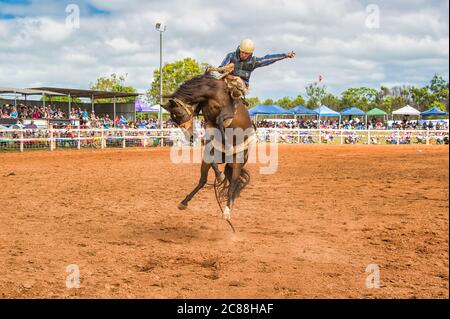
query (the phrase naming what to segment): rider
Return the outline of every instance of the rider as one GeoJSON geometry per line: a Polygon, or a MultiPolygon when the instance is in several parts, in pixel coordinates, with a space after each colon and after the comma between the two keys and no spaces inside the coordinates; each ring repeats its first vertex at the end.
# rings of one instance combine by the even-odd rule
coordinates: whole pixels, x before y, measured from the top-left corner
{"type": "Polygon", "coordinates": [[[231,63],[235,64],[232,73],[232,74],[241,78],[244,82],[248,89],[251,72],[257,68],[267,66],[277,61],[282,60],[286,58],[291,58],[295,56],[295,52],[291,51],[287,53],[277,54],[270,54],[263,57],[254,57],[253,53],[255,49],[255,45],[253,41],[249,39],[245,39],[241,41],[239,46],[235,52],[231,52],[227,54],[220,67],[225,67],[231,63]]]}
{"type": "MultiPolygon", "coordinates": [[[[228,81],[232,97],[236,99],[244,97],[247,90],[248,90],[251,73],[257,68],[267,66],[286,58],[292,58],[296,55],[294,51],[289,51],[288,53],[276,54],[270,54],[263,57],[254,57],[253,53],[255,49],[255,45],[253,41],[249,39],[243,39],[235,52],[228,53],[219,68],[223,69],[223,71],[231,73],[226,78],[228,81]]],[[[222,119],[228,119],[233,117],[233,114],[223,114],[222,119]]]]}

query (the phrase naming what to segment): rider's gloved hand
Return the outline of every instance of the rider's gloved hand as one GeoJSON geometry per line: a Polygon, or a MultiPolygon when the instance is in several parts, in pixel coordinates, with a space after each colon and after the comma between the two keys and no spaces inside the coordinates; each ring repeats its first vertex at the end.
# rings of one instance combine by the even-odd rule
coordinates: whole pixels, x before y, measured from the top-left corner
{"type": "Polygon", "coordinates": [[[290,51],[287,53],[287,57],[289,58],[293,58],[296,54],[294,51],[290,51]]]}

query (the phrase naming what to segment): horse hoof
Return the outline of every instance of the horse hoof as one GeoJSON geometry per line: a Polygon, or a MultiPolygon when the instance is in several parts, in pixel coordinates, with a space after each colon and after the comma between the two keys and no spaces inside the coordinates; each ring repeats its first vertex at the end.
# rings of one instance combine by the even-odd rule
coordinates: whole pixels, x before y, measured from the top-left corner
{"type": "Polygon", "coordinates": [[[231,211],[229,207],[225,207],[223,214],[224,219],[229,221],[230,219],[231,221],[231,211]]]}
{"type": "Polygon", "coordinates": [[[178,209],[181,210],[186,210],[188,207],[188,205],[181,203],[178,205],[178,209]]]}

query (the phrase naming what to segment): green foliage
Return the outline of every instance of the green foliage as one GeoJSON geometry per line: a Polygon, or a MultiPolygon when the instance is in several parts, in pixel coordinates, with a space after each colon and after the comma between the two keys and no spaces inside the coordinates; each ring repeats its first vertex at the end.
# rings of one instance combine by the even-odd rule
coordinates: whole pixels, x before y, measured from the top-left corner
{"type": "Polygon", "coordinates": [[[333,109],[339,111],[344,108],[340,99],[332,94],[330,94],[332,93],[328,94],[321,100],[321,104],[333,109]]]}
{"type": "Polygon", "coordinates": [[[291,98],[287,96],[280,99],[274,102],[274,104],[278,105],[286,109],[291,109],[299,105],[303,105],[304,106],[306,104],[304,98],[300,95],[299,94],[296,98],[292,99],[291,98]]]}
{"type": "MultiPolygon", "coordinates": [[[[54,102],[69,102],[69,97],[67,96],[53,96],[52,98],[51,96],[51,101],[54,102]]],[[[71,100],[72,103],[83,103],[81,99],[74,97],[72,97],[71,100]]],[[[50,98],[49,96],[45,96],[44,98],[45,102],[50,102],[50,98]]],[[[42,97],[40,100],[42,101],[42,97]]]]}
{"type": "Polygon", "coordinates": [[[319,101],[314,98],[309,98],[306,104],[307,107],[311,109],[314,109],[320,106],[320,101],[319,101]]]}
{"type": "Polygon", "coordinates": [[[296,98],[291,101],[291,108],[292,108],[296,107],[300,105],[302,106],[306,106],[306,102],[304,98],[300,95],[299,94],[296,98]]]}
{"type": "Polygon", "coordinates": [[[325,96],[327,95],[327,91],[326,86],[322,86],[317,83],[313,83],[309,84],[305,87],[306,93],[310,101],[311,100],[313,101],[309,104],[313,107],[317,107],[325,96]]]}
{"type": "Polygon", "coordinates": [[[346,107],[355,106],[366,112],[372,108],[377,106],[375,102],[379,94],[377,90],[371,88],[363,87],[358,88],[350,88],[346,90],[342,93],[342,103],[344,108],[346,107]]]}
{"type": "Polygon", "coordinates": [[[273,105],[274,103],[275,102],[271,99],[267,99],[261,104],[266,105],[273,105]]]}
{"type": "MultiPolygon", "coordinates": [[[[185,58],[185,59],[171,63],[166,63],[163,67],[163,95],[168,95],[173,93],[181,84],[194,77],[203,74],[209,65],[205,63],[200,64],[195,60],[191,58],[185,58]]],[[[160,72],[159,68],[154,70],[153,75],[153,80],[151,84],[151,87],[147,93],[153,103],[155,104],[159,103],[160,85],[160,72]]]]}
{"type": "Polygon", "coordinates": [[[261,104],[261,103],[258,97],[252,97],[250,98],[246,98],[246,100],[249,104],[248,108],[253,108],[255,106],[259,104],[261,104]]]}
{"type": "MultiPolygon", "coordinates": [[[[136,89],[131,86],[125,86],[126,75],[117,75],[114,73],[107,77],[101,77],[96,80],[95,84],[90,85],[91,90],[95,90],[112,92],[116,92],[137,93],[136,89]]],[[[136,99],[133,97],[128,97],[126,98],[117,98],[115,102],[122,103],[132,102],[136,99]]],[[[95,101],[99,103],[112,103],[114,99],[96,99],[95,101]]]]}

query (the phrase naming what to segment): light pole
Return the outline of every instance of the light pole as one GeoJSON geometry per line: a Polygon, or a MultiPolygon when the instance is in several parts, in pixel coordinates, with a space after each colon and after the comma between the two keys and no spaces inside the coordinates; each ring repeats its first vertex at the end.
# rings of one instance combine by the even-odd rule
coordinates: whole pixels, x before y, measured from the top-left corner
{"type": "Polygon", "coordinates": [[[163,128],[162,107],[163,101],[163,79],[162,52],[162,48],[163,34],[166,30],[166,25],[163,24],[158,22],[155,27],[156,27],[157,32],[158,30],[160,34],[160,98],[159,119],[159,124],[161,131],[163,128]]]}

